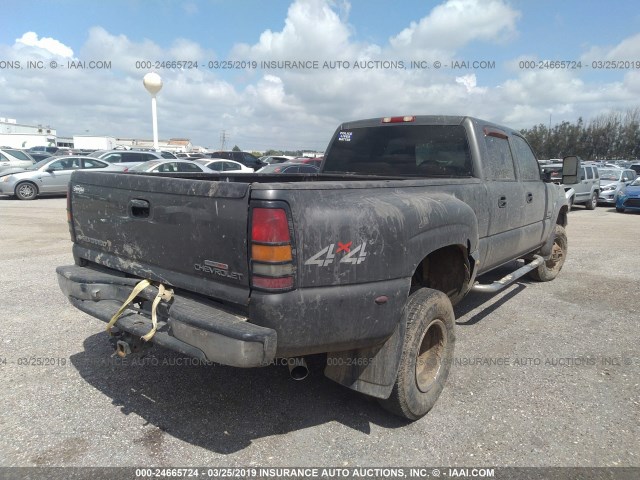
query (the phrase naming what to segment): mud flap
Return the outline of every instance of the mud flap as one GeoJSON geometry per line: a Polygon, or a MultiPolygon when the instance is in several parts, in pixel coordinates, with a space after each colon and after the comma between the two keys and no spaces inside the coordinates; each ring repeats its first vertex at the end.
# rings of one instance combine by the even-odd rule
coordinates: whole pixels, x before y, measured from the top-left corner
{"type": "Polygon", "coordinates": [[[388,398],[392,391],[399,367],[406,327],[406,321],[404,317],[398,323],[391,337],[379,346],[338,352],[331,352],[327,354],[327,365],[324,371],[325,376],[338,383],[351,389],[373,397],[384,399],[388,398]]]}

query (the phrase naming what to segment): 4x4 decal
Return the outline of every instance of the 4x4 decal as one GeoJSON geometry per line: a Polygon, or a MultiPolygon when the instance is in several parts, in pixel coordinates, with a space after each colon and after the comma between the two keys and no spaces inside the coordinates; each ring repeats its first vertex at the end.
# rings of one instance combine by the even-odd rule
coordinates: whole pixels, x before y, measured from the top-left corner
{"type": "Polygon", "coordinates": [[[316,265],[325,267],[331,265],[336,258],[336,255],[343,253],[347,254],[340,258],[339,263],[345,263],[355,265],[357,265],[365,261],[367,255],[366,250],[367,242],[364,242],[353,249],[351,249],[352,242],[343,243],[338,241],[336,249],[336,244],[332,244],[322,249],[306,261],[304,265],[316,265]]]}

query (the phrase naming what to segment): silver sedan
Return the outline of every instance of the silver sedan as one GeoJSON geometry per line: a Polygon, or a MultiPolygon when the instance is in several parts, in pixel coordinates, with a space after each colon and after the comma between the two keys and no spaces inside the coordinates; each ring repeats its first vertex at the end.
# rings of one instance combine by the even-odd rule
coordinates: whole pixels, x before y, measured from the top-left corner
{"type": "Polygon", "coordinates": [[[21,200],[31,200],[42,195],[66,193],[71,175],[74,171],[82,169],[90,169],[98,171],[122,171],[122,169],[102,160],[90,157],[72,156],[52,157],[41,161],[26,169],[16,169],[6,170],[0,173],[0,194],[14,196],[21,200]]]}
{"type": "Polygon", "coordinates": [[[165,173],[212,173],[213,171],[206,167],[194,161],[186,160],[152,160],[141,163],[127,170],[129,172],[165,173]]]}

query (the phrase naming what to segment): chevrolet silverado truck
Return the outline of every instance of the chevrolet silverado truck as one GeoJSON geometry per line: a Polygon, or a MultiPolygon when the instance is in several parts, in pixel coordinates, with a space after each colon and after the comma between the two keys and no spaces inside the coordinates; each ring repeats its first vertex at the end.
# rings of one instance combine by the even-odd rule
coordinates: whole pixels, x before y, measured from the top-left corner
{"type": "MultiPolygon", "coordinates": [[[[304,356],[326,354],[325,375],[338,383],[375,398],[389,411],[413,421],[430,411],[445,385],[453,358],[455,321],[452,306],[470,291],[494,292],[527,273],[539,282],[555,279],[567,256],[566,227],[568,204],[562,187],[542,180],[536,157],[523,137],[516,131],[478,119],[459,116],[403,116],[354,121],[340,125],[329,144],[320,173],[307,175],[230,174],[196,174],[172,175],[136,173],[75,172],[68,192],[68,218],[75,265],[57,267],[60,289],[75,307],[107,323],[120,356],[154,343],[200,360],[238,367],[261,367],[286,359],[300,377],[304,376],[304,356]],[[491,284],[478,284],[476,277],[518,258],[526,263],[506,277],[491,284]]],[[[577,158],[565,158],[565,183],[575,182],[577,158]]]]}

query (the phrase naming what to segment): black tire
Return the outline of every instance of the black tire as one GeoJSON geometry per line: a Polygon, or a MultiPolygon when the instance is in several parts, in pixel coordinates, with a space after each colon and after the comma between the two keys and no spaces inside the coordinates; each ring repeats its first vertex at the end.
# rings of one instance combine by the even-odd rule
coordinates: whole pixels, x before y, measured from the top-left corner
{"type": "Polygon", "coordinates": [[[32,200],[36,198],[38,193],[38,189],[36,185],[31,182],[22,182],[15,186],[15,195],[18,199],[23,200],[32,200]]]}
{"type": "Polygon", "coordinates": [[[404,308],[404,319],[406,323],[406,329],[401,360],[392,393],[388,399],[379,401],[383,408],[396,415],[411,420],[417,420],[426,414],[435,404],[445,385],[453,359],[455,340],[454,328],[455,318],[450,300],[444,293],[428,288],[420,288],[410,295],[404,308]]]}
{"type": "Polygon", "coordinates": [[[560,225],[555,225],[554,236],[554,242],[550,258],[536,269],[531,271],[528,275],[536,281],[550,281],[556,278],[560,271],[566,259],[568,248],[567,238],[565,229],[560,225]]]}
{"type": "Polygon", "coordinates": [[[593,210],[597,207],[598,203],[598,196],[597,192],[594,192],[589,200],[589,201],[586,202],[585,206],[587,210],[593,210]]]}
{"type": "Polygon", "coordinates": [[[624,213],[625,209],[624,208],[616,207],[616,211],[620,213],[624,213]]]}

